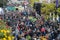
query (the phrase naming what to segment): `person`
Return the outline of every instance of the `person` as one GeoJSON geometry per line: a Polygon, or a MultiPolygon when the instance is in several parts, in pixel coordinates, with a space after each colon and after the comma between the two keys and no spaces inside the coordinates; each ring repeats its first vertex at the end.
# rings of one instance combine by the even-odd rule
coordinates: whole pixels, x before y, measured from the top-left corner
{"type": "Polygon", "coordinates": [[[41,29],[42,36],[43,35],[47,34],[45,32],[46,29],[43,27],[41,29]]]}
{"type": "Polygon", "coordinates": [[[2,7],[0,7],[0,15],[4,15],[4,11],[2,7]]]}
{"type": "MultiPolygon", "coordinates": [[[[52,22],[50,20],[45,21],[44,16],[43,17],[41,17],[41,19],[39,19],[37,18],[37,20],[33,22],[31,21],[28,16],[25,15],[23,15],[22,14],[20,15],[17,13],[12,15],[10,14],[9,15],[11,15],[11,17],[14,17],[12,18],[13,21],[12,21],[11,22],[9,21],[9,22],[7,22],[8,25],[11,25],[12,24],[14,25],[18,23],[18,27],[17,28],[18,30],[16,30],[18,33],[17,34],[18,35],[17,38],[18,38],[18,40],[27,40],[27,39],[30,40],[31,38],[32,40],[39,40],[39,37],[41,37],[42,40],[53,40],[53,39],[57,38],[57,39],[60,39],[60,31],[59,28],[57,28],[58,26],[56,22],[52,22]],[[20,39],[20,37],[18,37],[19,36],[19,34],[22,35],[21,39],[20,39]],[[16,14],[18,14],[19,16],[17,17],[17,15],[16,14]],[[16,21],[14,21],[16,19],[16,21]],[[13,23],[13,21],[15,22],[13,23]],[[18,22],[16,23],[16,21],[18,22]],[[41,35],[43,36],[41,37],[41,35]],[[43,34],[43,35],[42,34],[43,34]],[[46,36],[46,37],[45,37],[46,36]]],[[[36,17],[34,17],[35,15],[31,13],[31,15],[28,15],[34,17],[35,19],[36,17]]],[[[12,32],[13,35],[15,35],[15,29],[12,32]]],[[[7,16],[7,19],[8,19],[8,16],[7,16]]],[[[14,27],[12,26],[12,27],[14,27]]],[[[22,12],[21,12],[22,13],[22,12]]],[[[33,19],[33,18],[32,18],[33,19]]],[[[8,21],[8,20],[7,20],[8,21]]]]}
{"type": "Polygon", "coordinates": [[[2,7],[0,7],[0,16],[3,20],[4,18],[4,11],[2,7]]]}

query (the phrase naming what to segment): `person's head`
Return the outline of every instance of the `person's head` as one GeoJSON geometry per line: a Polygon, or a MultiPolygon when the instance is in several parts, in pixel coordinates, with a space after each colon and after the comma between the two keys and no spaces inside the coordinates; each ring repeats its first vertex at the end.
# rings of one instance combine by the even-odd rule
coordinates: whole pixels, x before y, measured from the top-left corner
{"type": "Polygon", "coordinates": [[[33,37],[36,38],[36,34],[34,34],[33,37]]]}
{"type": "Polygon", "coordinates": [[[24,25],[24,22],[22,20],[21,25],[24,25]]]}

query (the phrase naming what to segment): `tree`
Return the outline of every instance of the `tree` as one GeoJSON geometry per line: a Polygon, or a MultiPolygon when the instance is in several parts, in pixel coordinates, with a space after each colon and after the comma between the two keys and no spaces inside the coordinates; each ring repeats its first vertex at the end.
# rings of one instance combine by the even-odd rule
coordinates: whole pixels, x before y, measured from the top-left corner
{"type": "Polygon", "coordinates": [[[44,3],[43,5],[42,3],[41,12],[41,13],[48,14],[55,12],[55,4],[49,3],[51,4],[48,4],[44,3]]]}
{"type": "Polygon", "coordinates": [[[39,0],[30,0],[30,6],[33,7],[34,3],[35,2],[39,2],[39,0]]]}
{"type": "Polygon", "coordinates": [[[56,10],[58,15],[60,15],[60,8],[56,8],[58,9],[56,10]]]}
{"type": "Polygon", "coordinates": [[[50,14],[54,14],[55,10],[55,4],[53,3],[48,3],[50,4],[43,3],[41,9],[41,13],[44,14],[45,14],[45,18],[48,19],[48,18],[52,19],[53,17],[54,16],[50,14]]]}
{"type": "Polygon", "coordinates": [[[9,0],[0,0],[0,5],[1,7],[6,6],[6,5],[8,1],[9,0]]]}

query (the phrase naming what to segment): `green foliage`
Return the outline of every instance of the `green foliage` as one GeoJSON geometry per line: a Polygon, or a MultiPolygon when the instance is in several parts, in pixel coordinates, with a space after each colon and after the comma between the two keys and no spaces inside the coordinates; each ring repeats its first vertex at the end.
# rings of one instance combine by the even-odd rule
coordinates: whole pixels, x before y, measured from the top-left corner
{"type": "Polygon", "coordinates": [[[5,29],[10,30],[10,28],[6,28],[6,23],[2,20],[0,20],[0,30],[5,29]]]}
{"type": "Polygon", "coordinates": [[[39,0],[29,0],[30,2],[30,6],[33,7],[34,3],[35,2],[39,2],[39,0]]]}
{"type": "Polygon", "coordinates": [[[0,39],[5,37],[4,34],[5,33],[0,32],[0,39]]]}
{"type": "Polygon", "coordinates": [[[56,8],[58,9],[56,10],[59,16],[60,14],[60,8],[56,8]]]}
{"type": "Polygon", "coordinates": [[[8,0],[0,0],[0,5],[2,8],[4,4],[4,6],[7,4],[8,0]]]}
{"type": "Polygon", "coordinates": [[[50,15],[48,14],[51,13],[55,12],[55,4],[50,3],[50,4],[43,3],[41,9],[41,13],[46,14],[50,15]]]}

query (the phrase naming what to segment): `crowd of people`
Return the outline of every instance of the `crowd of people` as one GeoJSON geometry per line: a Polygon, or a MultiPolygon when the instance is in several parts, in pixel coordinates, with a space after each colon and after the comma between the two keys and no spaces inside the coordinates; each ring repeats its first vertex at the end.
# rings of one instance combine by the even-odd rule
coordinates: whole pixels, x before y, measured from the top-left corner
{"type": "MultiPolygon", "coordinates": [[[[31,11],[28,13],[27,11],[17,12],[19,11],[15,12],[10,12],[5,14],[4,17],[4,21],[6,21],[8,26],[12,27],[12,35],[16,37],[15,38],[17,38],[17,40],[60,40],[60,24],[58,22],[54,22],[50,20],[45,21],[45,20],[44,16],[40,16],[40,18],[37,17],[35,12],[31,11]],[[33,20],[31,19],[29,18],[33,17],[33,19],[35,18],[37,20],[33,20]],[[17,24],[18,24],[18,25],[17,26],[17,24]],[[17,31],[16,32],[16,30],[17,30],[17,31]]],[[[15,40],[16,39],[14,39],[14,40],[15,40]]]]}

